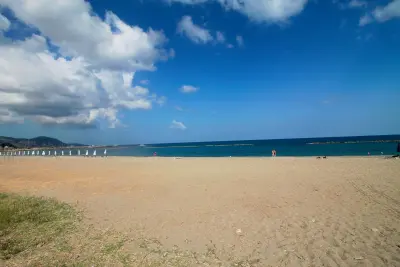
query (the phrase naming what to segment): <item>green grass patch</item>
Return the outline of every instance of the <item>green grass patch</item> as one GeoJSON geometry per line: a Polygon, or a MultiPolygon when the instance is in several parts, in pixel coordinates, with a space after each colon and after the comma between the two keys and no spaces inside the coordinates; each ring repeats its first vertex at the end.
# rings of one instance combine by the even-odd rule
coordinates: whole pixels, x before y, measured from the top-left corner
{"type": "Polygon", "coordinates": [[[30,196],[22,196],[11,194],[0,193],[0,259],[5,260],[9,259],[21,253],[28,252],[52,242],[54,238],[62,234],[68,230],[73,229],[78,218],[78,213],[70,205],[56,201],[57,200],[30,196]]]}

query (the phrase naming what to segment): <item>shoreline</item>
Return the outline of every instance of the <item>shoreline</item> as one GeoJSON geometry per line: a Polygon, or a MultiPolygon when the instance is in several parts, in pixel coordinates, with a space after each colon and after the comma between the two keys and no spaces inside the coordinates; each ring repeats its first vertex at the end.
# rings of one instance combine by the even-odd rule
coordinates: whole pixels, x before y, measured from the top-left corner
{"type": "Polygon", "coordinates": [[[284,159],[317,159],[315,160],[339,159],[397,159],[396,154],[392,155],[387,155],[377,155],[365,156],[359,155],[351,156],[347,155],[337,156],[326,156],[327,158],[325,159],[321,156],[279,156],[275,157],[269,156],[213,156],[196,157],[188,156],[105,156],[80,156],[74,155],[70,156],[68,155],[60,156],[62,155],[53,156],[55,155],[47,156],[41,156],[43,155],[35,156],[27,156],[1,155],[0,157],[6,158],[25,159],[55,158],[76,159],[82,158],[93,159],[108,159],[106,158],[115,159],[171,159],[175,160],[188,159],[277,159],[275,160],[284,159]]]}

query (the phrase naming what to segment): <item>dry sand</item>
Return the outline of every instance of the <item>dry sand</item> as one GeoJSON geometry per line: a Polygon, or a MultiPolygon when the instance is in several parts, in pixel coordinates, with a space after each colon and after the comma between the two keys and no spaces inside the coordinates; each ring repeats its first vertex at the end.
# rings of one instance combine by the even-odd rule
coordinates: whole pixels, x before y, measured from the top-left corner
{"type": "Polygon", "coordinates": [[[212,243],[222,254],[247,255],[258,259],[259,266],[400,266],[400,160],[376,158],[330,158],[326,160],[311,158],[186,158],[176,160],[170,158],[34,158],[0,159],[0,190],[54,197],[75,204],[85,209],[90,222],[103,227],[113,227],[134,236],[144,236],[156,238],[166,246],[176,245],[181,248],[200,251],[212,243]]]}

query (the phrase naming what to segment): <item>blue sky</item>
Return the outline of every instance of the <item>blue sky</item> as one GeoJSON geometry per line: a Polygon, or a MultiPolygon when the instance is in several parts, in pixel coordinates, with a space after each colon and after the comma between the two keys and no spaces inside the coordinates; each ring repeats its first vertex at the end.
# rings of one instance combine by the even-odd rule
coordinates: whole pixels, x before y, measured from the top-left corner
{"type": "Polygon", "coordinates": [[[0,19],[0,117],[0,135],[31,137],[42,135],[53,136],[65,141],[95,144],[123,144],[245,139],[259,139],[382,134],[399,134],[400,94],[400,0],[370,1],[243,0],[240,6],[236,0],[178,0],[118,1],[96,0],[91,1],[73,0],[65,7],[62,1],[38,0],[36,6],[30,5],[28,0],[1,0],[0,19]]]}

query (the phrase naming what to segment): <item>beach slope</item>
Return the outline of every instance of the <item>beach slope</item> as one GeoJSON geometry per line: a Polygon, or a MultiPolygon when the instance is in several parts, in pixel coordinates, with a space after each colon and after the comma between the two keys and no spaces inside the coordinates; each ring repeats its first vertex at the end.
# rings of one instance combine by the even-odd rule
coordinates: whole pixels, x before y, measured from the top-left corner
{"type": "Polygon", "coordinates": [[[164,246],[199,252],[212,250],[222,262],[228,262],[233,257],[247,257],[253,266],[359,266],[400,266],[400,160],[377,158],[329,158],[325,160],[312,158],[185,158],[181,159],[165,158],[36,158],[0,159],[0,191],[51,197],[77,205],[84,210],[88,222],[101,228],[112,228],[128,234],[132,239],[145,237],[154,239],[164,246]]]}

